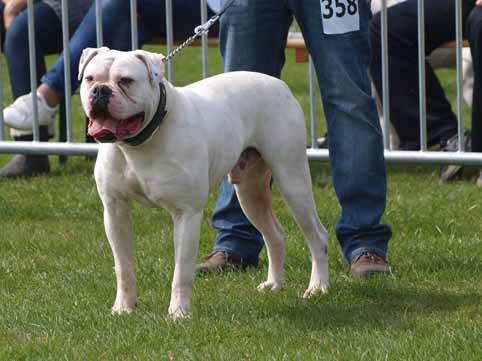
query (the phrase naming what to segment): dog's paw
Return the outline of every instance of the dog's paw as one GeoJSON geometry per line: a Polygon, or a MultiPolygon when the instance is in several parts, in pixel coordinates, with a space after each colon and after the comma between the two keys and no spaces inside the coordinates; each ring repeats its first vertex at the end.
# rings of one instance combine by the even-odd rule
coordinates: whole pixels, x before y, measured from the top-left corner
{"type": "Polygon", "coordinates": [[[116,299],[116,300],[112,308],[112,315],[117,315],[130,314],[134,312],[138,303],[134,300],[135,301],[129,301],[126,299],[116,299]]]}
{"type": "Polygon", "coordinates": [[[190,318],[191,315],[189,310],[185,308],[179,307],[175,309],[173,309],[169,308],[169,318],[173,321],[181,320],[183,319],[190,318]]]}
{"type": "Polygon", "coordinates": [[[328,291],[328,284],[324,284],[318,283],[319,284],[311,285],[310,285],[306,291],[304,293],[303,297],[304,299],[308,299],[315,295],[319,293],[322,294],[326,294],[328,291]]]}
{"type": "Polygon", "coordinates": [[[120,305],[114,304],[114,305],[112,308],[112,315],[117,315],[130,314],[134,312],[136,308],[136,304],[135,304],[132,306],[120,305]]]}
{"type": "Polygon", "coordinates": [[[268,289],[274,292],[278,292],[282,290],[283,286],[282,287],[282,282],[270,281],[265,281],[257,286],[257,288],[259,291],[263,291],[267,289],[268,289]]]}

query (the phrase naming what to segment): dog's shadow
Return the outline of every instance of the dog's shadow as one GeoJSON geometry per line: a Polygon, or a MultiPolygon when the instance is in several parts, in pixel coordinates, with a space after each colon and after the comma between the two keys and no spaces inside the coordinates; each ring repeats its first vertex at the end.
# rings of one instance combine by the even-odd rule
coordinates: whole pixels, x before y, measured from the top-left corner
{"type": "Polygon", "coordinates": [[[480,294],[475,292],[462,292],[434,289],[428,287],[391,285],[368,286],[361,280],[344,288],[340,281],[335,287],[343,287],[338,293],[333,286],[329,294],[318,299],[302,300],[294,303],[282,302],[277,309],[271,309],[278,317],[288,319],[290,325],[304,329],[314,330],[325,329],[338,329],[352,326],[361,332],[369,329],[404,328],[415,319],[432,315],[444,318],[440,314],[452,313],[462,309],[469,313],[473,311],[474,315],[480,312],[480,294]]]}
{"type": "MultiPolygon", "coordinates": [[[[462,291],[452,287],[440,287],[431,282],[423,282],[399,280],[394,276],[376,276],[370,279],[355,279],[348,275],[337,275],[332,281],[329,293],[325,295],[316,295],[308,300],[301,299],[300,288],[288,279],[285,285],[290,288],[277,293],[265,292],[258,294],[248,291],[244,292],[234,304],[222,303],[228,308],[224,310],[217,308],[215,312],[222,318],[223,313],[230,314],[247,315],[246,323],[253,318],[260,322],[278,320],[300,330],[300,332],[324,330],[338,330],[352,327],[361,332],[373,330],[404,329],[421,319],[434,318],[442,319],[448,314],[463,310],[465,318],[481,313],[480,292],[468,290],[462,291]]],[[[211,306],[203,305],[198,308],[197,312],[211,314],[211,306]]],[[[258,271],[248,271],[245,277],[258,278],[258,271]]],[[[229,279],[236,276],[231,274],[226,277],[229,279]]],[[[197,282],[204,282],[199,278],[197,282]]]]}

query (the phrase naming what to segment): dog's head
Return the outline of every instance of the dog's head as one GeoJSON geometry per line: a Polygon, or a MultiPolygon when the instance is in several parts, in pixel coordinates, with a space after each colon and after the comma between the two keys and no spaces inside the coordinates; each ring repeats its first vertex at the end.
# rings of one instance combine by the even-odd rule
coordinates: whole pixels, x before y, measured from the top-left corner
{"type": "Polygon", "coordinates": [[[79,80],[82,81],[80,91],[82,105],[89,120],[88,129],[88,134],[100,142],[111,142],[120,141],[134,136],[141,132],[153,117],[156,112],[160,99],[159,83],[163,81],[164,71],[163,56],[161,55],[139,50],[127,52],[120,52],[103,47],[98,49],[88,48],[83,51],[79,66],[79,80]]]}

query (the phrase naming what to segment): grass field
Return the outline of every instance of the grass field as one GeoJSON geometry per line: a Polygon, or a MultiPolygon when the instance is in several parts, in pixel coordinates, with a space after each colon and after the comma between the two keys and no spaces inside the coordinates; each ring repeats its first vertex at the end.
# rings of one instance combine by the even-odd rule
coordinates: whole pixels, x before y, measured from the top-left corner
{"type": "MultiPolygon", "coordinates": [[[[172,225],[165,211],[134,206],[139,305],[135,315],[112,317],[109,312],[115,297],[115,280],[111,252],[103,231],[101,206],[92,175],[93,162],[80,157],[71,157],[66,165],[59,165],[56,157],[51,157],[53,170],[50,175],[34,179],[0,180],[0,360],[350,360],[482,360],[482,193],[469,179],[446,185],[438,180],[436,166],[388,165],[389,190],[387,210],[384,221],[392,224],[394,235],[389,249],[394,274],[363,280],[351,278],[334,236],[334,229],[340,213],[326,163],[311,163],[316,201],[320,217],[330,232],[331,289],[329,294],[308,300],[300,299],[308,282],[310,266],[308,249],[275,188],[275,208],[287,234],[286,288],[280,294],[260,293],[254,288],[267,274],[267,260],[264,250],[259,268],[240,273],[212,274],[196,278],[193,299],[193,314],[190,319],[173,323],[166,318],[173,267],[172,225]]],[[[294,64],[290,52],[284,77],[308,112],[307,66],[294,64]]],[[[176,59],[178,84],[186,84],[201,77],[197,54],[189,50],[176,59]]],[[[202,228],[199,259],[210,252],[215,234],[209,220],[217,196],[214,192],[209,199],[202,228]]],[[[76,139],[82,139],[83,118],[76,96],[75,115],[77,132],[76,139]]],[[[217,53],[212,53],[212,73],[221,71],[217,53]]],[[[443,71],[444,84],[453,83],[453,73],[443,71]]],[[[0,156],[0,166],[10,157],[0,156]]]]}

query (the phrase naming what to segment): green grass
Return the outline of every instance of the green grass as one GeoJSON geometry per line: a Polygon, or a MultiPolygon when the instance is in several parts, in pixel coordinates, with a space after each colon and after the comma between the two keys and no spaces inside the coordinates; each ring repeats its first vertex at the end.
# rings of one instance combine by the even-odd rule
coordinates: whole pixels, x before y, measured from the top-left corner
{"type": "MultiPolygon", "coordinates": [[[[361,280],[350,277],[333,231],[340,211],[332,186],[327,163],[311,163],[315,195],[320,217],[330,232],[331,289],[329,294],[306,301],[301,296],[308,283],[310,268],[308,249],[275,188],[275,207],[287,234],[286,288],[280,294],[258,293],[254,287],[266,277],[267,261],[264,250],[259,268],[240,273],[214,274],[196,278],[193,297],[193,316],[189,319],[173,323],[166,318],[173,267],[172,225],[165,211],[134,206],[139,305],[135,315],[114,317],[109,314],[115,295],[115,280],[111,252],[103,231],[101,206],[92,175],[93,163],[81,157],[71,157],[66,165],[59,165],[52,156],[53,170],[49,176],[17,180],[0,180],[0,360],[321,360],[479,360],[482,353],[482,201],[480,190],[469,179],[446,185],[438,180],[436,166],[390,165],[388,205],[384,221],[392,224],[394,235],[389,249],[394,275],[361,280]]],[[[284,76],[307,111],[308,103],[305,65],[293,66],[290,53],[284,76]]],[[[199,78],[200,72],[194,52],[188,51],[176,58],[178,84],[186,84],[199,78]]],[[[208,221],[216,199],[215,191],[209,198],[201,233],[200,258],[210,252],[215,234],[208,221]]],[[[76,101],[75,111],[77,139],[82,139],[82,114],[76,101]]],[[[212,54],[213,73],[221,71],[218,57],[212,54]]],[[[0,166],[10,157],[1,156],[0,166]]]]}

